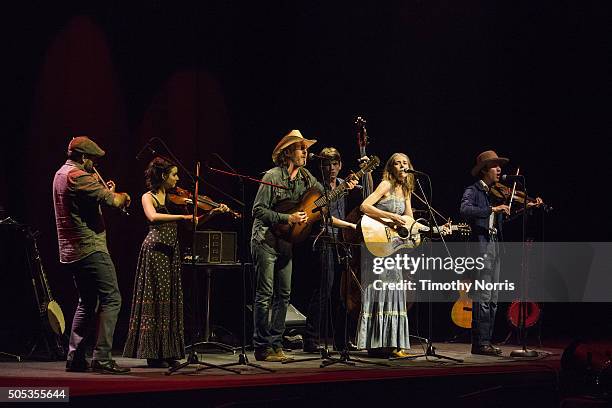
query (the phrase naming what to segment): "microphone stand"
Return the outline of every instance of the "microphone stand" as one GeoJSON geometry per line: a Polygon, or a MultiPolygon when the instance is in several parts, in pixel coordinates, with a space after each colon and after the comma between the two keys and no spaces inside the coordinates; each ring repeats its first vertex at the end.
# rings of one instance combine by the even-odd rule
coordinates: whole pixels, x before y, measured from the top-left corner
{"type": "MultiPolygon", "coordinates": [[[[197,203],[197,199],[199,191],[199,180],[200,162],[196,162],[196,172],[195,177],[188,173],[194,182],[194,189],[193,193],[194,201],[194,205],[192,221],[192,239],[191,260],[191,264],[195,282],[194,288],[197,287],[197,274],[196,265],[195,246],[197,230],[197,214],[198,208],[197,203]]],[[[201,361],[199,361],[196,349],[197,342],[185,348],[189,347],[190,351],[185,362],[175,367],[170,367],[165,374],[168,376],[177,371],[192,364],[200,365],[196,371],[197,373],[202,365],[208,368],[216,368],[238,374],[241,372],[218,365],[201,361]]],[[[193,290],[193,303],[196,304],[195,290],[193,290]]],[[[195,324],[192,329],[192,335],[196,331],[195,324]]],[[[194,306],[194,316],[196,309],[194,306]]],[[[193,339],[197,338],[194,334],[193,339]]]]}
{"type": "MultiPolygon", "coordinates": [[[[413,360],[422,357],[436,357],[438,360],[443,359],[460,363],[464,360],[442,355],[437,353],[432,341],[433,323],[433,313],[432,309],[431,292],[428,295],[428,334],[429,338],[412,335],[408,336],[414,338],[426,343],[426,348],[423,354],[412,355],[404,357],[390,358],[390,360],[413,360]]],[[[430,199],[428,200],[419,180],[415,178],[417,184],[422,195],[422,201],[426,204],[430,219],[429,224],[433,223],[439,232],[440,230],[439,226],[436,222],[432,207],[430,203],[432,200],[432,185],[431,180],[428,174],[420,172],[416,172],[415,175],[424,175],[428,180],[430,191],[430,199]]],[[[430,226],[430,238],[429,251],[432,252],[431,243],[431,235],[434,231],[430,226]]],[[[442,235],[440,236],[443,243],[450,257],[450,253],[442,235]]]]}
{"type": "MultiPolygon", "coordinates": [[[[390,365],[386,363],[372,361],[353,357],[350,352],[349,348],[348,327],[348,308],[345,307],[344,320],[344,342],[343,349],[339,351],[340,357],[338,358],[329,356],[331,355],[327,354],[319,367],[324,368],[336,364],[345,364],[351,366],[355,366],[355,363],[358,363],[389,367],[390,365]]],[[[344,246],[347,253],[344,259],[345,264],[344,266],[348,272],[349,269],[351,256],[350,254],[351,248],[344,246]]],[[[350,278],[347,278],[345,284],[349,286],[350,278]]]]}
{"type": "Polygon", "coordinates": [[[519,321],[518,328],[522,349],[514,350],[510,353],[510,357],[529,358],[538,357],[538,352],[534,350],[528,350],[526,347],[526,340],[527,334],[526,332],[525,321],[527,313],[527,300],[525,296],[527,281],[527,269],[528,267],[527,262],[526,237],[527,205],[527,193],[525,179],[523,175],[519,175],[522,179],[523,188],[525,193],[525,197],[523,205],[522,224],[522,263],[521,278],[522,282],[521,295],[521,299],[519,307],[519,321]]]}
{"type": "MultiPolygon", "coordinates": [[[[241,351],[239,355],[238,362],[222,364],[220,367],[224,368],[236,366],[247,366],[256,368],[264,371],[271,372],[276,371],[257,364],[249,362],[246,352],[246,273],[247,264],[245,261],[248,256],[248,243],[246,231],[246,217],[245,204],[246,200],[245,195],[245,180],[260,184],[268,185],[276,188],[287,189],[286,187],[267,182],[248,176],[240,174],[219,155],[215,153],[214,154],[230,171],[226,171],[207,166],[209,171],[229,176],[238,178],[240,185],[242,203],[232,197],[235,202],[239,202],[243,209],[243,214],[241,226],[241,238],[242,244],[240,260],[242,275],[242,338],[241,351]]],[[[204,367],[197,370],[198,371],[208,369],[213,367],[204,367]]]]}
{"type": "MultiPolygon", "coordinates": [[[[327,342],[328,337],[329,318],[334,315],[331,311],[331,302],[330,293],[331,289],[325,279],[330,273],[335,275],[335,263],[329,269],[329,251],[334,251],[338,260],[339,258],[339,246],[343,246],[347,255],[345,257],[346,267],[348,267],[349,261],[349,257],[347,249],[342,243],[338,241],[335,233],[333,229],[333,222],[330,205],[330,190],[324,167],[324,161],[328,159],[315,155],[315,157],[320,159],[320,171],[323,182],[324,194],[326,198],[326,204],[321,210],[323,225],[321,231],[313,243],[313,250],[316,242],[323,233],[332,230],[330,242],[323,242],[322,255],[324,265],[322,266],[326,273],[322,272],[320,281],[319,300],[319,305],[322,305],[321,298],[324,295],[322,289],[324,285],[328,285],[326,289],[326,305],[327,313],[325,313],[325,338],[324,347],[320,349],[320,357],[315,357],[283,361],[282,364],[290,364],[300,362],[322,360],[319,368],[324,368],[336,364],[343,364],[354,367],[356,362],[367,364],[377,365],[388,367],[389,365],[385,363],[374,362],[357,358],[352,358],[348,349],[348,335],[347,331],[348,319],[348,310],[345,309],[344,336],[344,346],[343,350],[338,350],[340,357],[333,357],[329,351],[327,342]],[[327,208],[327,217],[325,214],[324,208],[327,208]]],[[[323,314],[321,310],[319,321],[319,343],[321,335],[321,321],[323,314]]]]}
{"type": "MultiPolygon", "coordinates": [[[[236,198],[203,179],[198,175],[193,175],[176,157],[161,138],[153,137],[135,158],[140,161],[141,156],[145,149],[149,151],[152,155],[157,156],[167,161],[177,164],[185,174],[189,175],[192,182],[199,181],[235,203],[236,204],[241,207],[245,206],[244,202],[237,200],[236,198]],[[165,149],[172,158],[163,155],[154,150],[150,145],[156,139],[165,149]]],[[[220,158],[220,156],[215,153],[213,154],[220,158]]]]}

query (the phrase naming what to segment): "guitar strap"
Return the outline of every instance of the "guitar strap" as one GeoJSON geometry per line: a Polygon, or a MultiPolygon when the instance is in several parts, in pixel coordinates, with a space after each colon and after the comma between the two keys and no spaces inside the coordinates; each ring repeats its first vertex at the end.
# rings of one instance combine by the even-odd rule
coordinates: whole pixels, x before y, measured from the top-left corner
{"type": "Polygon", "coordinates": [[[306,173],[306,171],[303,166],[298,169],[298,172],[300,175],[305,181],[306,186],[306,190],[310,189],[312,187],[310,179],[306,173]]]}

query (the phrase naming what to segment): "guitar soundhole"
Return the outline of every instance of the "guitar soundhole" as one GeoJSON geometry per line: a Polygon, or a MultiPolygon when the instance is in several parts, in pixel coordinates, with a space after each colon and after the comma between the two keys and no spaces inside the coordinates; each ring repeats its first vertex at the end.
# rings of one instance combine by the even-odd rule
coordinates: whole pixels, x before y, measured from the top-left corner
{"type": "Polygon", "coordinates": [[[402,226],[397,228],[397,232],[400,237],[404,239],[408,237],[409,236],[409,232],[408,229],[402,226]]]}

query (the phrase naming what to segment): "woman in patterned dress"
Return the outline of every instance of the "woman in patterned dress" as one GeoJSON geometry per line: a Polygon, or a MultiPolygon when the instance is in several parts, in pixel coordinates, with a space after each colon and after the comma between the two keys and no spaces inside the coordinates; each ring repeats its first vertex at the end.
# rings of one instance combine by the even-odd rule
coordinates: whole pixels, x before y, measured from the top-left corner
{"type": "MultiPolygon", "coordinates": [[[[149,231],[141,247],[138,261],[129,326],[129,331],[123,355],[127,357],[146,359],[149,367],[163,368],[178,365],[178,360],[183,358],[185,353],[183,313],[183,297],[181,275],[181,262],[177,232],[177,221],[192,221],[192,215],[169,214],[166,204],[166,192],[175,187],[179,179],[177,165],[157,156],[149,164],[145,174],[146,184],[149,191],[143,194],[141,199],[144,212],[149,224],[149,231]]],[[[222,205],[208,214],[227,211],[227,207],[222,205]]]]}
{"type": "MultiPolygon", "coordinates": [[[[364,282],[371,282],[365,286],[362,301],[362,309],[358,320],[357,339],[357,347],[361,349],[368,349],[369,355],[384,357],[403,357],[407,356],[403,349],[410,349],[406,297],[406,292],[402,290],[376,290],[372,284],[372,278],[367,278],[364,282]]],[[[363,213],[374,219],[386,218],[401,226],[407,226],[404,215],[412,216],[411,195],[414,185],[414,179],[412,174],[408,174],[403,170],[413,168],[408,156],[402,153],[394,153],[385,165],[382,182],[378,185],[374,192],[364,200],[360,207],[363,213]]],[[[385,282],[402,282],[402,271],[395,269],[386,269],[383,273],[374,277],[385,282]]],[[[371,275],[372,269],[365,268],[364,273],[371,275]]],[[[371,266],[372,256],[368,253],[368,262],[371,266]]]]}

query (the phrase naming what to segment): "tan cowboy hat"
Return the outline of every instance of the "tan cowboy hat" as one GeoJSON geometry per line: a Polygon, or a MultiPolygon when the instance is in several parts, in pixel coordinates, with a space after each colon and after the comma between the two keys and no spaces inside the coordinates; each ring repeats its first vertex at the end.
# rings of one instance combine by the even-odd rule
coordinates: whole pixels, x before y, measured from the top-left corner
{"type": "Polygon", "coordinates": [[[300,142],[305,143],[307,148],[313,145],[318,140],[310,140],[304,138],[299,130],[292,130],[280,140],[274,149],[272,153],[272,159],[275,164],[279,153],[285,148],[295,143],[300,142]]]}
{"type": "Polygon", "coordinates": [[[471,173],[472,176],[477,176],[481,169],[487,165],[491,163],[495,163],[501,165],[503,165],[509,162],[509,158],[499,157],[495,151],[491,150],[487,150],[479,154],[476,159],[476,165],[472,168],[471,173]]]}

